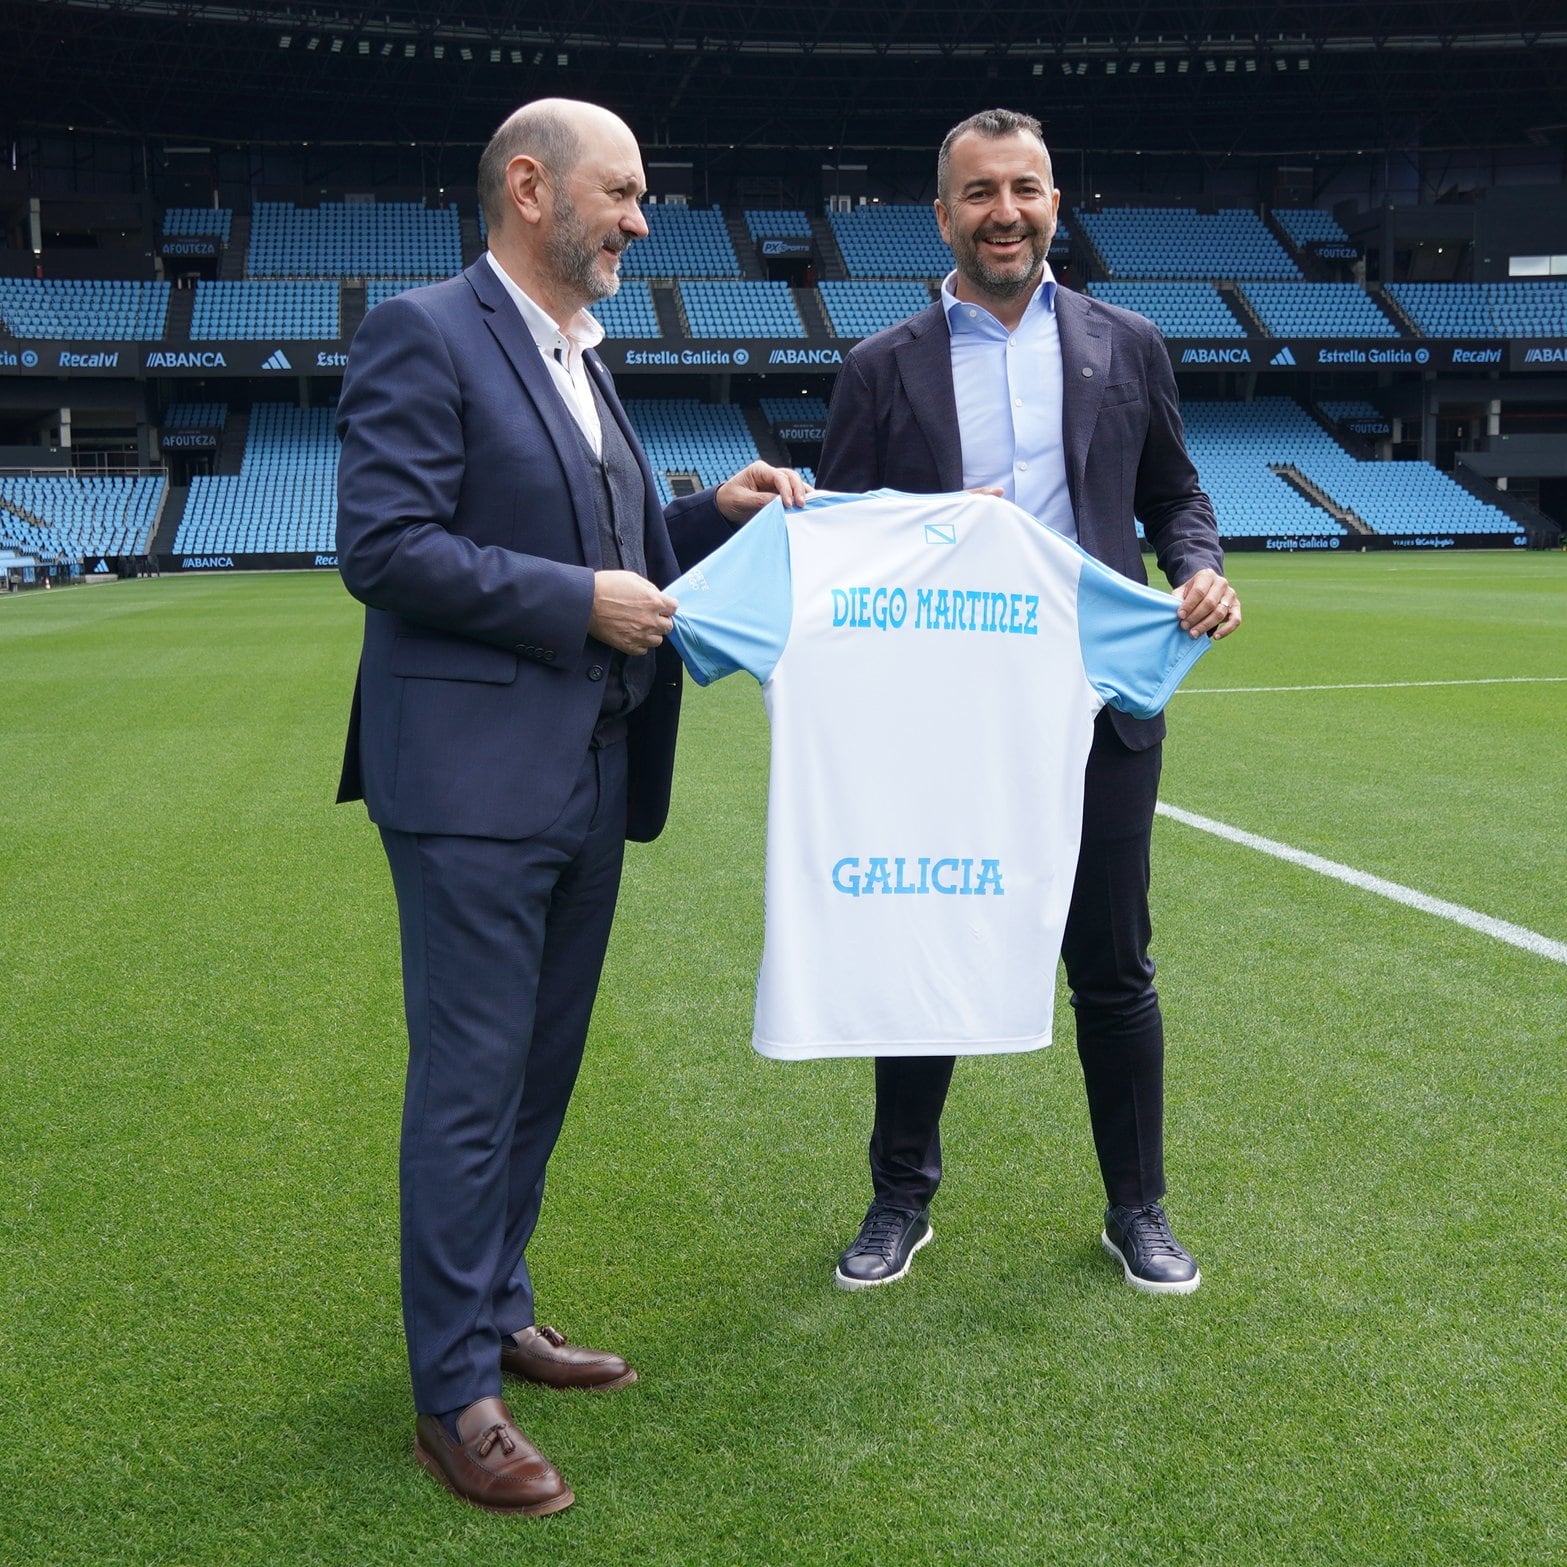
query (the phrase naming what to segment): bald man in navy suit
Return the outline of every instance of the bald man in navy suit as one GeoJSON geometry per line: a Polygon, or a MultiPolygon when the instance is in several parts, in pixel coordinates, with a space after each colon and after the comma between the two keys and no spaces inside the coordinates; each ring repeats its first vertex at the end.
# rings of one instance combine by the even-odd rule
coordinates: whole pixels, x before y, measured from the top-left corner
{"type": "MultiPolygon", "coordinates": [[[[1227,637],[1242,621],[1237,595],[1225,577],[1215,515],[1186,452],[1173,375],[1158,328],[1141,316],[1056,287],[1046,260],[1060,202],[1039,122],[1012,111],[991,109],[953,127],[938,154],[936,218],[957,262],[937,304],[855,346],[835,384],[817,480],[826,489],[857,492],[884,486],[922,494],[981,488],[1006,495],[1119,573],[1147,582],[1134,520],[1139,520],[1179,601],[1181,624],[1194,636],[1227,637]]],[[[1189,1293],[1201,1282],[1196,1262],[1174,1237],[1163,1207],[1163,1026],[1149,951],[1150,847],[1165,721],[1139,719],[1106,707],[1098,718],[1086,774],[1082,842],[1063,948],[1095,1145],[1108,1201],[1100,1240],[1132,1287],[1152,1293],[1189,1293]]],[[[928,1211],[942,1174],[939,1127],[954,1065],[953,1058],[877,1058],[870,1158],[873,1199],[859,1233],[839,1260],[834,1281],[852,1291],[900,1280],[932,1233],[928,1211]]]]}
{"type": "Polygon", "coordinates": [[[579,1067],[619,886],[624,840],[656,837],[667,813],[680,691],[679,661],[665,643],[675,603],[660,590],[776,495],[797,504],[805,490],[794,473],[757,462],[719,486],[660,509],[651,471],[594,345],[603,336],[587,305],[616,291],[620,252],[645,233],[643,161],[629,127],[601,107],[546,99],[521,108],[498,129],[478,167],[490,250],[457,279],[402,294],[371,311],[354,338],[339,405],[338,553],[344,584],[366,605],[364,641],[339,798],[364,800],[381,833],[397,897],[410,1050],[400,1153],[402,1302],[416,1410],[415,1458],[456,1496],[492,1511],[543,1515],[571,1504],[572,1490],[518,1429],[501,1394],[503,1372],[535,1385],[611,1390],[637,1377],[620,1355],[578,1347],[537,1320],[525,1252],[539,1215],[546,1169],[579,1067]]]}

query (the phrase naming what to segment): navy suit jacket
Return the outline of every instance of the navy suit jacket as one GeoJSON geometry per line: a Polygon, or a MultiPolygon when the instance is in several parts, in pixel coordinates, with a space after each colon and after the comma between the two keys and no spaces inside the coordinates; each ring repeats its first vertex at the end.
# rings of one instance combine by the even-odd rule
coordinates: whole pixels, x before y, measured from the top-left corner
{"type": "MultiPolygon", "coordinates": [[[[484,257],[457,278],[395,297],[368,313],[354,339],[339,401],[338,560],[344,583],[366,605],[364,639],[338,799],[364,799],[377,824],[405,832],[517,839],[534,835],[560,815],[598,722],[610,649],[587,634],[596,571],[601,565],[591,468],[574,421],[510,296],[484,257]]],[[[730,536],[710,489],[661,510],[648,466],[603,364],[589,352],[588,369],[643,468],[647,575],[664,584],[730,536]]],[[[628,836],[656,837],[667,814],[680,692],[680,663],[667,643],[658,650],[654,691],[631,717],[628,836]]]]}
{"type": "MultiPolygon", "coordinates": [[[[1063,369],[1063,443],[1068,483],[1080,544],[1085,551],[1136,582],[1148,581],[1133,521],[1139,519],[1170,584],[1180,585],[1205,566],[1222,571],[1223,557],[1214,513],[1185,448],[1173,371],[1159,330],[1146,318],[1059,287],[1054,298],[1063,369]]],[[[918,493],[946,493],[963,489],[961,440],[951,366],[949,329],[941,302],[858,344],[848,357],[833,390],[817,483],[826,489],[854,492],[886,487],[918,493]]],[[[1146,721],[1113,711],[1115,730],[1131,749],[1145,749],[1164,736],[1163,716],[1146,721]]]]}

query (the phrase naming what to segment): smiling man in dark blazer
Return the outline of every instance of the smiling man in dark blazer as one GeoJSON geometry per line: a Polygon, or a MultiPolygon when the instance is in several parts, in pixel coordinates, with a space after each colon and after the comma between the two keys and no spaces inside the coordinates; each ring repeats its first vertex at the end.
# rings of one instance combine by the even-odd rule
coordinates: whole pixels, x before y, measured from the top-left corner
{"type": "MultiPolygon", "coordinates": [[[[1038,120],[1012,111],[991,109],[954,127],[938,154],[936,218],[957,263],[937,304],[857,345],[835,384],[817,481],[826,489],[857,492],[883,486],[922,494],[982,488],[1004,494],[1123,575],[1147,582],[1133,519],[1141,520],[1190,634],[1224,638],[1241,623],[1237,596],[1225,577],[1215,516],[1185,449],[1173,375],[1158,329],[1147,319],[1057,287],[1046,260],[1060,202],[1038,120]]],[[[1150,847],[1165,724],[1106,709],[1099,716],[1086,773],[1083,836],[1063,948],[1095,1145],[1108,1199],[1101,1239],[1132,1287],[1155,1293],[1189,1293],[1201,1282],[1196,1263],[1173,1236],[1163,1208],[1163,1024],[1148,954],[1150,847]]],[[[901,1279],[931,1232],[928,1209],[941,1177],[940,1120],[954,1065],[952,1058],[877,1058],[870,1161],[874,1201],[834,1276],[840,1288],[861,1289],[901,1279]]]]}
{"type": "Polygon", "coordinates": [[[525,1250],[539,1215],[546,1169],[579,1067],[618,890],[625,839],[656,837],[667,813],[679,698],[679,662],[664,642],[676,603],[659,590],[773,498],[804,499],[799,476],[758,462],[719,486],[660,509],[650,469],[594,346],[603,333],[586,306],[616,291],[620,252],[646,231],[642,158],[628,126],[589,103],[544,99],[508,117],[481,157],[478,180],[490,250],[458,278],[400,295],[368,313],[353,342],[339,405],[338,553],[343,582],[366,606],[364,641],[339,798],[364,799],[381,832],[397,897],[410,1050],[400,1155],[402,1305],[416,1408],[415,1457],[457,1496],[494,1511],[542,1514],[570,1505],[573,1492],[517,1428],[500,1396],[502,1371],[541,1386],[610,1389],[636,1379],[620,1355],[580,1348],[537,1321],[525,1250]]]}

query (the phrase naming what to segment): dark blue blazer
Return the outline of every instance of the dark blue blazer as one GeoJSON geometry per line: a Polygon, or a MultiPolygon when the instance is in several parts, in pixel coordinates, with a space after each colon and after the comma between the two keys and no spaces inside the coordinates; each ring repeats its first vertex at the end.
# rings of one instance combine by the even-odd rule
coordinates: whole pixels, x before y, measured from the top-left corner
{"type": "MultiPolygon", "coordinates": [[[[1148,581],[1133,520],[1140,519],[1166,579],[1178,586],[1205,566],[1222,571],[1223,555],[1213,510],[1186,451],[1173,373],[1160,331],[1146,318],[1065,289],[1056,290],[1055,305],[1063,368],[1063,437],[1068,484],[1081,546],[1088,553],[1137,582],[1148,581]]],[[[855,492],[886,487],[918,493],[945,493],[963,489],[963,465],[947,323],[941,302],[863,341],[851,351],[834,387],[817,483],[825,489],[855,492]]],[[[1143,721],[1114,711],[1115,730],[1132,749],[1145,749],[1164,735],[1163,717],[1143,721]]]]}
{"type": "MultiPolygon", "coordinates": [[[[484,257],[458,278],[397,296],[368,313],[353,341],[339,404],[338,561],[344,583],[366,605],[364,639],[338,799],[364,799],[377,824],[407,832],[517,839],[534,835],[557,817],[578,774],[599,714],[610,650],[587,634],[595,571],[601,567],[591,468],[574,424],[512,300],[484,257]]],[[[644,470],[647,575],[663,585],[731,534],[708,490],[661,510],[648,466],[604,366],[590,353],[589,370],[644,470]]],[[[658,650],[654,692],[632,717],[628,836],[656,837],[667,814],[680,692],[679,660],[666,644],[658,650]]]]}

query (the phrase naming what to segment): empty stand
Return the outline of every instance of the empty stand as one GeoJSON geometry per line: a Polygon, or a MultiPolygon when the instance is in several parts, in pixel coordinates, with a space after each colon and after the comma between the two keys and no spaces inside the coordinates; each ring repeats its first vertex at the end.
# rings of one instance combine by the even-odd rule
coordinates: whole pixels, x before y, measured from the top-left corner
{"type": "Polygon", "coordinates": [[[656,204],[641,209],[650,229],[648,235],[632,242],[621,258],[621,271],[624,278],[741,278],[741,268],[721,210],[717,207],[702,209],[656,204]]]}
{"type": "Polygon", "coordinates": [[[931,293],[924,282],[892,280],[822,281],[819,293],[833,331],[837,336],[856,338],[871,335],[919,311],[931,303],[931,293]]]}
{"type": "Polygon", "coordinates": [[[625,407],[648,458],[663,503],[673,498],[668,479],[669,473],[693,473],[702,486],[717,484],[761,456],[739,406],[704,404],[691,399],[627,398],[625,407]]]}
{"type": "Polygon", "coordinates": [[[1285,398],[1260,398],[1248,404],[1189,401],[1183,406],[1188,445],[1204,486],[1214,502],[1222,537],[1332,536],[1350,531],[1327,510],[1330,505],[1369,532],[1400,536],[1515,534],[1521,531],[1512,519],[1427,463],[1416,461],[1382,462],[1356,460],[1297,404],[1285,398]],[[1300,489],[1315,491],[1324,504],[1313,506],[1300,489]],[[1280,469],[1304,482],[1294,486],[1280,469]]]}
{"type": "Polygon", "coordinates": [[[196,285],[190,334],[192,341],[282,339],[287,340],[336,339],[340,329],[340,285],[334,281],[285,281],[278,280],[202,281],[196,285]]]}
{"type": "Polygon", "coordinates": [[[1423,334],[1433,337],[1567,337],[1567,281],[1544,280],[1508,282],[1457,283],[1394,283],[1386,285],[1387,291],[1423,334]]]}
{"type": "Polygon", "coordinates": [[[1113,278],[1180,279],[1264,279],[1301,280],[1301,271],[1256,212],[1242,208],[1222,209],[1215,213],[1201,213],[1185,208],[1105,208],[1098,211],[1078,210],[1075,219],[1093,244],[1113,278]]]}
{"type": "Polygon", "coordinates": [[[1086,290],[1091,296],[1151,318],[1166,337],[1244,337],[1247,331],[1212,283],[1184,281],[1112,281],[1088,283],[1086,290]]]}
{"type": "Polygon", "coordinates": [[[217,236],[225,246],[230,241],[234,213],[228,208],[200,207],[173,207],[165,211],[162,223],[162,234],[169,237],[192,236],[217,236]]]}
{"type": "Polygon", "coordinates": [[[865,205],[846,213],[830,212],[828,216],[835,239],[851,278],[943,278],[952,268],[952,254],[941,237],[930,205],[865,205]]]}
{"type": "Polygon", "coordinates": [[[186,508],[175,535],[174,550],[182,554],[259,554],[332,551],[335,547],[335,488],[338,448],[334,432],[334,410],[262,402],[252,407],[243,462],[239,476],[196,477],[192,482],[186,508]]]}
{"type": "Polygon", "coordinates": [[[311,278],[372,277],[441,279],[462,270],[460,220],[456,205],[431,209],[417,202],[326,202],[315,208],[297,208],[292,203],[256,202],[252,210],[246,272],[250,278],[311,278]]]}
{"type": "Polygon", "coordinates": [[[153,341],[164,335],[171,289],[168,282],[67,279],[0,278],[0,323],[16,337],[56,340],[110,340],[153,341]]]}
{"type": "Polygon", "coordinates": [[[1274,208],[1271,215],[1296,247],[1301,248],[1316,242],[1350,243],[1349,236],[1332,213],[1316,208],[1274,208]]]}
{"type": "Polygon", "coordinates": [[[1275,336],[1372,338],[1400,336],[1399,329],[1360,285],[1353,283],[1315,283],[1245,282],[1239,288],[1266,328],[1275,336]]]}
{"type": "Polygon", "coordinates": [[[685,280],[678,285],[692,338],[736,337],[801,338],[807,334],[787,283],[746,280],[685,280]]]}
{"type": "Polygon", "coordinates": [[[51,475],[0,476],[0,545],[43,557],[77,558],[95,555],[146,555],[167,486],[163,475],[51,475]]]}

